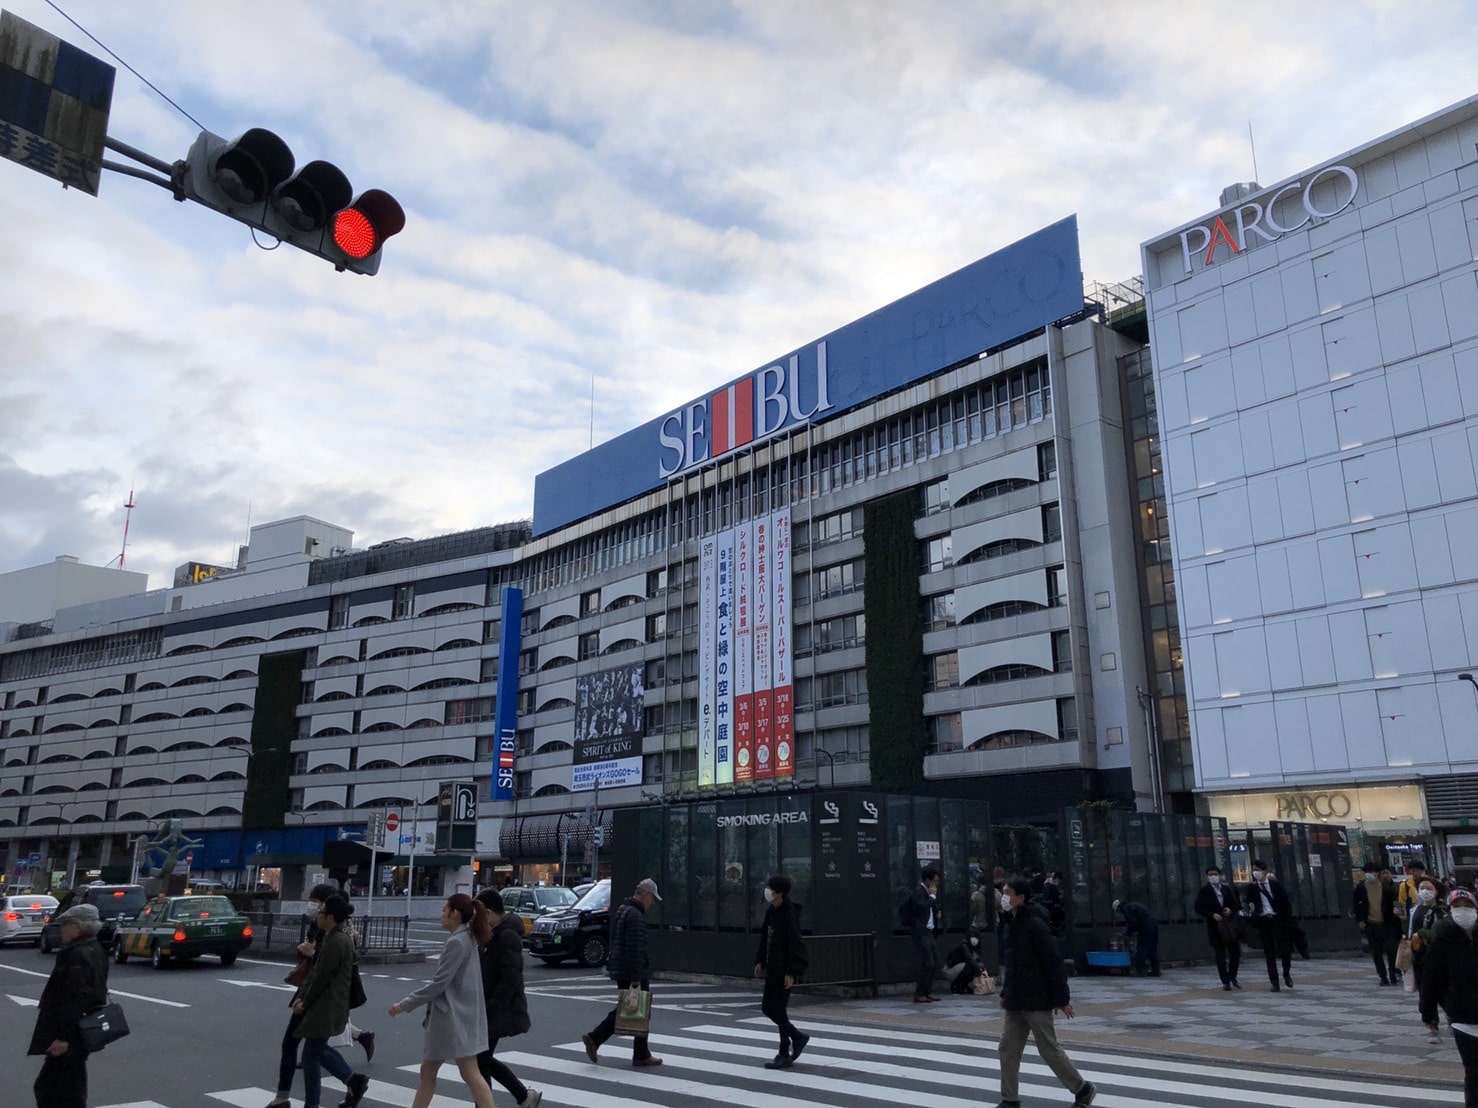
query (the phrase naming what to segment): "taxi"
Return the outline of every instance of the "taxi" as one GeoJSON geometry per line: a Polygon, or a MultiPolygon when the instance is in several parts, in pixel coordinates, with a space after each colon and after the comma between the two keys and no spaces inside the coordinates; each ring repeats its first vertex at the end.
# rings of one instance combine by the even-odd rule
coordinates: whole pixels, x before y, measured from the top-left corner
{"type": "Polygon", "coordinates": [[[164,969],[171,960],[185,961],[200,955],[217,955],[223,966],[231,966],[252,941],[252,929],[247,918],[239,913],[226,897],[214,895],[188,895],[154,898],[131,922],[118,924],[111,949],[116,963],[122,964],[131,956],[147,958],[156,969],[164,969]]]}

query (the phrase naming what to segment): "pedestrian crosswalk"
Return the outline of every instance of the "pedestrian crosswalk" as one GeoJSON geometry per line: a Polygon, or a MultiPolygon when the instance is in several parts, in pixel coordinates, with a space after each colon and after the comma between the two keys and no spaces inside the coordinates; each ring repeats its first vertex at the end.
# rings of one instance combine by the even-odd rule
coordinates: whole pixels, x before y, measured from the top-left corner
{"type": "MultiPolygon", "coordinates": [[[[869,1108],[874,1105],[915,1105],[930,1108],[978,1108],[999,1098],[999,1074],[994,1041],[963,1032],[903,1030],[895,1027],[800,1020],[811,1039],[802,1058],[789,1070],[766,1070],[762,1064],[773,1056],[776,1034],[766,1019],[752,1018],[662,1031],[659,1023],[649,1041],[664,1065],[635,1071],[629,1065],[631,1041],[617,1037],[603,1046],[598,1064],[590,1063],[578,1039],[542,1051],[500,1050],[499,1055],[529,1087],[542,1091],[542,1108],[644,1108],[709,1104],[747,1108],[869,1108]]],[[[1235,1065],[1134,1056],[1068,1044],[1069,1053],[1084,1076],[1098,1088],[1094,1108],[1333,1108],[1404,1108],[1455,1103],[1462,1095],[1457,1088],[1275,1071],[1257,1059],[1235,1065]]],[[[1021,1069],[1020,1097],[1024,1106],[1062,1105],[1072,1099],[1029,1047],[1021,1069]]],[[[410,1106],[418,1067],[407,1066],[373,1076],[363,1105],[410,1106]]],[[[251,1087],[207,1092],[205,1103],[260,1108],[273,1097],[268,1089],[251,1087]]],[[[432,1108],[461,1108],[470,1101],[451,1067],[445,1067],[432,1108]]],[[[147,1101],[101,1108],[185,1108],[147,1101]]],[[[326,1078],[324,1104],[335,1103],[341,1086],[326,1078]]],[[[506,1104],[508,1095],[497,1087],[494,1100],[506,1104]]]]}
{"type": "MultiPolygon", "coordinates": [[[[761,999],[761,989],[703,982],[673,982],[663,981],[654,988],[654,996],[662,1008],[718,1014],[757,1009],[761,999]]],[[[556,979],[526,980],[526,994],[589,1002],[610,1007],[615,1003],[616,989],[610,977],[601,972],[571,977],[562,974],[556,979]]]]}

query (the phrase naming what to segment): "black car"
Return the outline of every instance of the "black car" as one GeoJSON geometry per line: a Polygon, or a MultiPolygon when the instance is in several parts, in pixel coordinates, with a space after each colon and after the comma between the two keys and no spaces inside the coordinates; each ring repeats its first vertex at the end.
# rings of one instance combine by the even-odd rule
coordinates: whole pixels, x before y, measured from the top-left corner
{"type": "Polygon", "coordinates": [[[551,912],[536,919],[526,942],[530,953],[551,965],[576,957],[581,966],[592,967],[603,964],[607,957],[611,902],[611,880],[605,879],[596,884],[588,893],[569,908],[551,912]]]}
{"type": "Polygon", "coordinates": [[[98,884],[76,887],[64,897],[43,926],[39,944],[40,953],[49,953],[61,947],[60,925],[54,922],[57,915],[78,904],[93,904],[98,910],[102,926],[97,938],[106,949],[111,942],[118,922],[132,921],[145,906],[147,900],[142,886],[134,884],[98,884]]]}

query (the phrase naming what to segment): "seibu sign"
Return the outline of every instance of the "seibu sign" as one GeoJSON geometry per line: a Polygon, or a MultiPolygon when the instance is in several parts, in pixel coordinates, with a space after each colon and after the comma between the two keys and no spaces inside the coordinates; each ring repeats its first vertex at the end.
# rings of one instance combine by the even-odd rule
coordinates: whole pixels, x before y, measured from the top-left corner
{"type": "Polygon", "coordinates": [[[1326,167],[1305,178],[1286,184],[1273,193],[1265,203],[1249,200],[1218,216],[1208,225],[1192,227],[1180,233],[1185,274],[1194,273],[1194,259],[1201,259],[1202,268],[1213,266],[1218,248],[1225,244],[1229,252],[1226,256],[1238,255],[1248,247],[1251,235],[1273,242],[1318,220],[1326,220],[1344,211],[1353,203],[1358,193],[1358,177],[1349,166],[1337,165],[1326,167]],[[1321,206],[1315,195],[1316,186],[1329,181],[1332,192],[1321,206]]]}

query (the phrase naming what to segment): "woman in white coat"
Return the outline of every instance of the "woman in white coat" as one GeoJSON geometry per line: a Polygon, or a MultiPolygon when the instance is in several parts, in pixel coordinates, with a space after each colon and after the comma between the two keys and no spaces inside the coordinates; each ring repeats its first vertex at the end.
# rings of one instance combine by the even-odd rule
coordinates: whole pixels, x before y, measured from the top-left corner
{"type": "Polygon", "coordinates": [[[428,1011],[422,1026],[426,1028],[419,1082],[411,1108],[428,1108],[434,1096],[437,1074],[444,1061],[454,1061],[478,1108],[493,1108],[493,1095],[477,1064],[477,1054],[487,1048],[488,1036],[479,951],[490,939],[494,925],[486,907],[465,894],[459,893],[449,897],[441,915],[441,926],[451,934],[443,949],[434,977],[424,986],[387,1009],[391,1017],[426,1004],[428,1011]]]}

